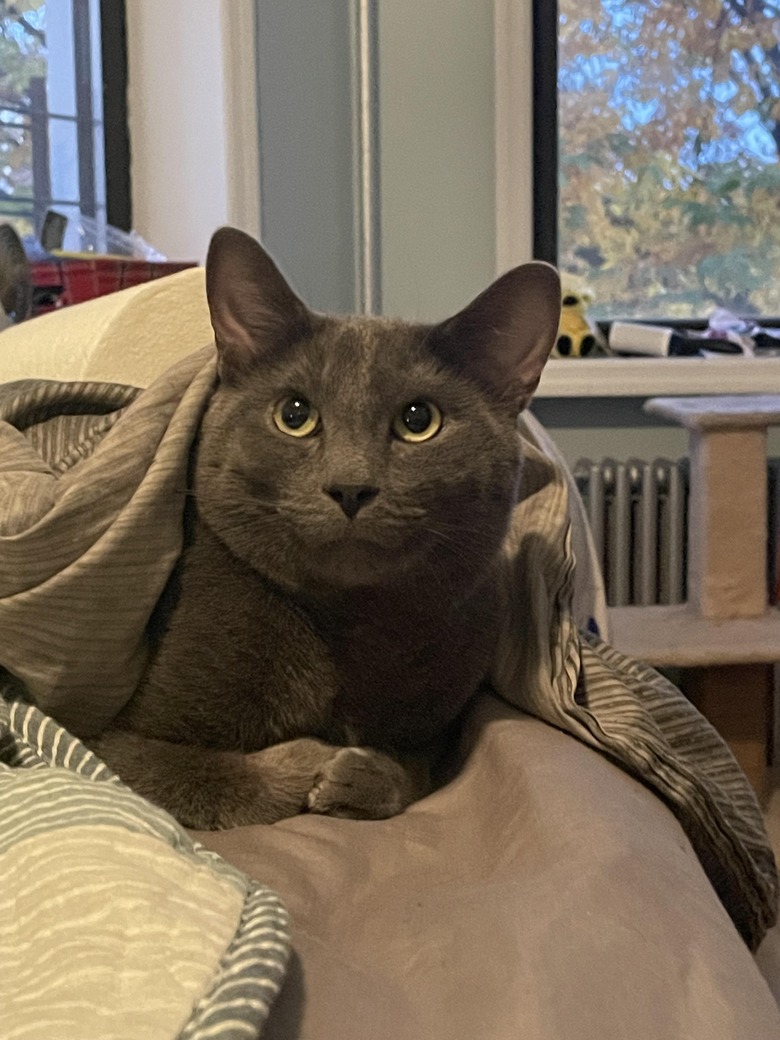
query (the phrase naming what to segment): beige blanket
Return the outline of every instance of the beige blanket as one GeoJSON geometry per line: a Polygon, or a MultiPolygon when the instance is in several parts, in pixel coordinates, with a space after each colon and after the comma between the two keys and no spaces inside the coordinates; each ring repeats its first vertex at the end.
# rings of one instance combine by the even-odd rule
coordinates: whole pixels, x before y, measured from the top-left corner
{"type": "MultiPolygon", "coordinates": [[[[534,423],[521,426],[526,456],[524,491],[506,547],[506,621],[491,680],[508,709],[489,700],[476,707],[475,770],[491,782],[481,786],[480,803],[469,808],[462,839],[488,849],[485,827],[509,834],[493,851],[521,887],[526,876],[516,829],[525,834],[529,820],[553,825],[559,855],[576,864],[570,837],[583,831],[598,835],[601,812],[597,799],[565,809],[579,786],[579,770],[592,770],[603,779],[605,802],[617,788],[663,824],[659,840],[672,859],[643,868],[629,887],[636,897],[651,876],[669,908],[684,893],[683,874],[701,884],[703,868],[719,898],[748,946],[754,949],[776,917],[777,875],[755,797],[723,742],[674,688],[651,669],[625,658],[595,637],[581,636],[570,609],[574,566],[570,543],[567,479],[534,423]],[[529,732],[547,750],[536,757],[540,794],[553,772],[566,793],[552,802],[535,796],[537,774],[496,751],[494,741],[481,750],[490,714],[498,711],[526,761],[522,734],[529,732]],[[560,757],[574,772],[556,768],[560,757]],[[701,866],[691,868],[691,848],[701,866]]],[[[133,389],[97,384],[12,384],[0,391],[0,563],[0,663],[23,683],[35,703],[80,736],[100,730],[129,697],[144,665],[144,626],[181,548],[181,524],[189,451],[214,381],[214,354],[209,348],[179,363],[139,396],[133,389]]],[[[367,825],[305,817],[258,831],[254,874],[276,881],[272,856],[265,877],[263,843],[301,827],[320,837],[307,847],[318,852],[307,868],[317,878],[331,848],[348,849],[352,882],[360,861],[358,836],[388,836],[394,870],[417,845],[412,819],[419,813],[431,823],[429,798],[395,821],[367,825]]],[[[596,942],[605,898],[591,903],[594,862],[581,883],[582,912],[591,922],[590,942],[596,942]]],[[[489,906],[490,880],[467,873],[463,906],[489,906]]],[[[455,855],[442,834],[441,857],[430,833],[420,847],[447,873],[455,855]]],[[[645,849],[629,812],[621,817],[626,849],[645,849]]],[[[227,840],[234,860],[243,856],[241,831],[208,839],[216,847],[227,840]]],[[[551,888],[528,888],[528,900],[542,899],[549,915],[551,888]]],[[[408,972],[418,958],[401,929],[408,972]]],[[[335,885],[316,906],[338,907],[335,885]]],[[[439,926],[460,929],[450,905],[439,926]]],[[[522,955],[523,937],[515,927],[515,959],[522,955]]],[[[608,888],[627,875],[622,859],[608,888]]],[[[550,1030],[527,1036],[592,1035],[550,1030]]],[[[749,1031],[700,1034],[710,1036],[765,1035],[749,1031]]],[[[365,1000],[386,1000],[368,983],[365,1000]]],[[[317,970],[337,972],[325,953],[317,970]]],[[[433,946],[419,963],[429,971],[433,946]]],[[[406,907],[404,921],[413,924],[414,907],[406,907]]],[[[437,1035],[424,1029],[395,1036],[437,1035]]],[[[457,932],[468,946],[469,927],[457,932]]],[[[492,967],[502,962],[484,949],[492,967]]],[[[386,1035],[369,1027],[361,1035],[386,1035]]],[[[330,942],[319,932],[314,945],[330,942]]]]}

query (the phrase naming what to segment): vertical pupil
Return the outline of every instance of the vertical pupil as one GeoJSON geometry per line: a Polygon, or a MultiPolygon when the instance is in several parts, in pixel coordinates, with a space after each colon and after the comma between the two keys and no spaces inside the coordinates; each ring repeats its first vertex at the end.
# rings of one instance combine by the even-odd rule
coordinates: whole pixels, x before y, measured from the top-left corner
{"type": "Polygon", "coordinates": [[[408,406],[405,410],[403,416],[403,420],[404,424],[411,433],[418,434],[425,432],[430,426],[432,422],[432,414],[430,409],[426,404],[417,402],[408,406]]]}
{"type": "Polygon", "coordinates": [[[284,405],[281,412],[282,419],[286,426],[292,429],[299,429],[308,421],[310,414],[310,407],[308,402],[302,398],[291,398],[284,405]]]}

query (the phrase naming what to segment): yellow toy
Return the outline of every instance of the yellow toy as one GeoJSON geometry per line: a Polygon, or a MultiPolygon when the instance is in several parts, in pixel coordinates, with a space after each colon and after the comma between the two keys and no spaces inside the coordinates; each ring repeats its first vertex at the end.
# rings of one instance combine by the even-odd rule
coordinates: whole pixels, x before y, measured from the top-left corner
{"type": "Polygon", "coordinates": [[[556,343],[551,353],[552,357],[560,358],[593,356],[604,353],[599,332],[588,320],[585,313],[588,305],[592,302],[593,296],[588,290],[574,290],[564,285],[562,295],[562,303],[561,316],[556,343]]]}

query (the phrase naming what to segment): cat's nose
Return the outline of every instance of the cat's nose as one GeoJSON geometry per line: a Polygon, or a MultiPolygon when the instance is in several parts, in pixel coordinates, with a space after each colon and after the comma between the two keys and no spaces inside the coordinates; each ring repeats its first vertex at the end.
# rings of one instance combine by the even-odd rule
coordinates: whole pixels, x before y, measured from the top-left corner
{"type": "Polygon", "coordinates": [[[341,508],[348,518],[353,519],[362,507],[374,499],[379,492],[378,488],[366,485],[334,484],[323,489],[341,508]]]}

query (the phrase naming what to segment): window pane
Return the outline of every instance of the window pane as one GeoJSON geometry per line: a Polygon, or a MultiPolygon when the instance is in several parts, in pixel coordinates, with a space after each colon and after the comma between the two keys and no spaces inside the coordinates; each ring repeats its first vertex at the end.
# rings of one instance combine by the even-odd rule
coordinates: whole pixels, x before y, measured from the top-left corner
{"type": "Polygon", "coordinates": [[[0,217],[8,219],[28,217],[32,216],[32,178],[31,169],[32,145],[29,118],[12,109],[0,109],[0,217]]]}
{"type": "Polygon", "coordinates": [[[56,201],[56,210],[61,211],[61,203],[79,201],[79,154],[77,130],[75,121],[51,118],[49,122],[49,139],[50,155],[55,159],[51,163],[51,198],[56,201]]]}
{"type": "Polygon", "coordinates": [[[49,0],[44,6],[44,16],[48,54],[47,90],[49,111],[57,115],[75,116],[77,110],[74,59],[73,19],[72,2],[59,0],[49,0]]]}
{"type": "Polygon", "coordinates": [[[559,262],[563,271],[586,282],[595,293],[594,315],[661,318],[703,316],[719,305],[744,314],[780,315],[780,169],[777,162],[780,133],[780,11],[775,4],[727,0],[559,0],[559,262]]]}

